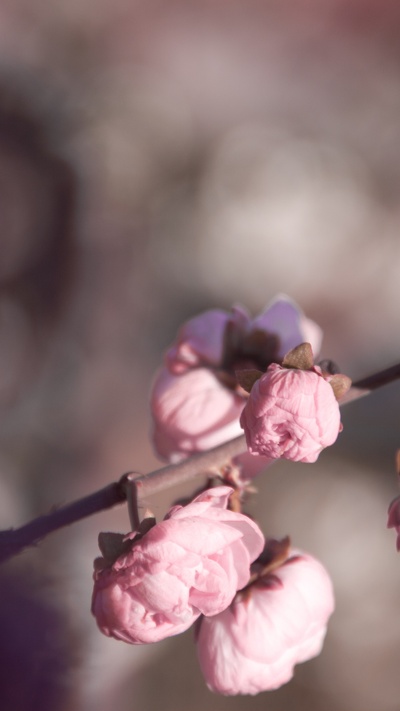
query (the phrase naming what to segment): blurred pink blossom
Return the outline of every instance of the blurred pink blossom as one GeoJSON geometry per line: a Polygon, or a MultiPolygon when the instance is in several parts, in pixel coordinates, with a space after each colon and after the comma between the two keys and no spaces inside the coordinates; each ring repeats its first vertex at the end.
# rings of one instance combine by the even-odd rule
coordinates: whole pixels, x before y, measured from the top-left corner
{"type": "Polygon", "coordinates": [[[398,552],[400,549],[400,497],[396,497],[391,503],[388,510],[388,515],[387,528],[395,528],[397,535],[397,539],[396,543],[398,552]]]}
{"type": "Polygon", "coordinates": [[[276,359],[280,360],[291,349],[303,342],[309,342],[315,355],[319,352],[322,340],[322,331],[316,323],[305,317],[301,309],[286,295],[280,294],[275,297],[260,315],[253,320],[242,306],[233,307],[231,312],[215,309],[209,310],[191,319],[180,328],[175,342],[167,352],[165,358],[167,367],[171,373],[180,374],[191,368],[204,366],[218,368],[223,367],[225,358],[224,350],[228,345],[226,341],[226,330],[229,325],[236,331],[235,340],[240,353],[242,342],[254,332],[260,332],[277,338],[276,359]]]}
{"type": "Polygon", "coordinates": [[[198,628],[197,648],[200,665],[207,684],[212,691],[226,695],[253,694],[278,688],[292,678],[294,666],[320,654],[328,620],[334,609],[334,599],[331,581],[324,567],[310,555],[294,551],[291,556],[283,565],[259,579],[237,595],[229,608],[214,617],[202,618],[198,628]]]}
{"type": "Polygon", "coordinates": [[[177,374],[182,373],[191,368],[205,366],[215,367],[220,365],[223,357],[224,337],[225,328],[231,317],[230,313],[217,309],[211,309],[191,319],[180,328],[174,345],[166,352],[166,364],[171,373],[177,374]]]}
{"type": "MultiPolygon", "coordinates": [[[[157,453],[168,461],[177,461],[195,452],[207,450],[241,434],[239,417],[246,400],[242,390],[236,386],[235,369],[256,366],[264,369],[272,360],[280,361],[287,351],[305,341],[311,342],[314,353],[319,352],[322,336],[322,332],[318,325],[306,317],[293,301],[284,295],[278,295],[258,317],[252,319],[242,307],[234,307],[231,313],[217,309],[209,310],[190,320],[180,328],[175,344],[166,352],[165,365],[156,376],[151,396],[151,411],[154,424],[153,441],[157,453]]],[[[245,472],[249,477],[270,463],[272,457],[268,456],[258,467],[249,467],[249,472],[245,472]]],[[[245,465],[250,458],[244,454],[241,461],[245,465]]]]}
{"type": "Polygon", "coordinates": [[[311,370],[290,369],[273,363],[253,386],[249,398],[241,415],[240,422],[244,430],[249,451],[255,455],[261,455],[273,458],[285,458],[293,461],[312,462],[316,461],[322,449],[334,443],[341,428],[339,406],[332,388],[328,381],[322,376],[320,368],[316,366],[311,370]]]}
{"type": "Polygon", "coordinates": [[[228,487],[217,487],[201,494],[185,507],[176,506],[171,509],[163,521],[157,524],[141,537],[134,533],[127,537],[132,539],[132,547],[109,565],[102,558],[100,568],[95,569],[92,611],[102,633],[133,644],[150,643],[184,631],[202,614],[206,616],[218,614],[229,605],[238,589],[246,585],[250,576],[250,563],[257,558],[263,548],[264,538],[258,526],[244,515],[226,509],[232,489],[228,487]]]}
{"type": "Polygon", "coordinates": [[[303,312],[292,299],[283,294],[279,294],[272,301],[264,311],[257,317],[250,322],[253,329],[260,329],[266,332],[278,335],[279,341],[278,355],[281,360],[285,354],[301,343],[306,342],[310,343],[315,356],[319,354],[323,336],[321,328],[312,320],[306,317],[303,312]]]}
{"type": "Polygon", "coordinates": [[[168,461],[176,462],[192,453],[209,449],[242,434],[239,419],[244,403],[243,397],[231,390],[224,387],[211,371],[205,368],[198,368],[179,375],[173,375],[164,367],[157,375],[151,396],[151,409],[154,423],[153,440],[157,453],[168,461]]]}

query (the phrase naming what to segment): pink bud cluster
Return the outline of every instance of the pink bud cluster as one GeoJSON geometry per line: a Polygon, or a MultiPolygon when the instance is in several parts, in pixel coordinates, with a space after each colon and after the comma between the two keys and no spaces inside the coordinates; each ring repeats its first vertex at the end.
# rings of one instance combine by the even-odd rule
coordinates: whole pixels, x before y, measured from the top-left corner
{"type": "MultiPolygon", "coordinates": [[[[162,522],[145,525],[106,549],[95,565],[92,609],[102,633],[132,644],[151,643],[182,632],[196,623],[198,660],[206,681],[211,690],[224,694],[253,694],[280,686],[291,679],[295,665],[319,654],[334,605],[331,581],[323,566],[308,554],[290,550],[289,543],[271,547],[254,521],[229,506],[232,489],[224,485],[206,490],[186,506],[173,506],[162,522]]],[[[279,295],[263,313],[253,320],[242,307],[234,307],[231,312],[213,309],[185,323],[166,355],[164,367],[157,374],[151,394],[151,410],[154,424],[153,439],[157,453],[172,464],[194,453],[215,447],[244,432],[248,450],[240,458],[244,478],[230,476],[240,492],[259,468],[248,469],[250,458],[261,464],[260,469],[278,458],[314,463],[322,449],[334,442],[341,427],[337,397],[349,386],[346,376],[331,376],[314,365],[313,354],[319,352],[322,331],[287,297],[279,295]]]]}
{"type": "Polygon", "coordinates": [[[308,555],[295,551],[285,558],[273,571],[254,575],[252,564],[262,553],[265,543],[262,532],[250,518],[227,508],[232,488],[220,486],[204,492],[186,506],[173,506],[162,522],[156,524],[143,535],[137,533],[129,534],[124,541],[130,546],[113,561],[97,560],[94,578],[92,609],[102,633],[132,644],[151,643],[185,631],[198,619],[197,646],[200,665],[208,686],[214,691],[224,694],[253,694],[278,687],[292,678],[294,665],[307,660],[319,653],[334,604],[330,578],[320,563],[308,555]]]}
{"type": "MultiPolygon", "coordinates": [[[[189,321],[180,329],[175,343],[167,352],[164,366],[156,376],[151,397],[151,411],[154,423],[153,440],[157,453],[168,461],[175,462],[191,454],[220,444],[242,433],[239,418],[248,396],[237,384],[234,371],[250,367],[259,367],[263,369],[275,361],[280,363],[286,352],[305,341],[310,343],[315,354],[319,352],[322,336],[319,326],[305,316],[299,308],[286,296],[278,296],[264,312],[253,320],[242,307],[233,308],[231,313],[219,310],[210,310],[189,321]]],[[[272,459],[268,454],[265,463],[272,459]]]]}
{"type": "Polygon", "coordinates": [[[247,481],[276,459],[285,458],[294,461],[315,462],[321,450],[335,442],[341,427],[337,395],[329,383],[332,377],[313,364],[313,354],[318,353],[321,341],[321,331],[314,322],[306,318],[299,308],[286,296],[278,296],[260,316],[252,320],[244,309],[237,307],[230,313],[219,310],[211,310],[191,320],[180,329],[175,343],[167,352],[164,366],[156,377],[151,397],[151,410],[154,424],[153,439],[157,453],[168,461],[176,462],[192,453],[209,449],[237,436],[244,428],[248,451],[235,460],[242,468],[242,481],[247,481]],[[291,352],[307,340],[311,361],[306,365],[288,365],[285,361],[287,349],[291,352]],[[243,374],[259,372],[249,394],[244,389],[243,374]],[[250,462],[255,454],[259,463],[250,462]]]}

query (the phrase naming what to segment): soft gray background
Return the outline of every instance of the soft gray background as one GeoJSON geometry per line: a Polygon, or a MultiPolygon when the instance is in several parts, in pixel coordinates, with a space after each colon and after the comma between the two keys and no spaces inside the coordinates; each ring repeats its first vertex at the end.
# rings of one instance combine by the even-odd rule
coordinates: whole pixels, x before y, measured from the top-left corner
{"type": "MultiPolygon", "coordinates": [[[[0,527],[16,526],[56,505],[82,496],[133,469],[144,472],[159,466],[149,443],[148,393],[153,374],[181,322],[202,309],[242,302],[256,315],[276,292],[289,293],[325,330],[323,352],[355,379],[399,360],[400,204],[400,7],[390,0],[263,0],[198,1],[66,0],[0,0],[0,416],[0,527]]],[[[294,543],[319,557],[332,574],[338,602],[322,656],[298,668],[293,682],[276,692],[241,698],[219,698],[206,690],[197,667],[191,632],[151,647],[129,647],[100,635],[90,614],[91,574],[99,530],[128,530],[125,507],[98,516],[56,534],[3,569],[0,592],[0,692],[3,711],[118,711],[255,710],[398,711],[399,569],[394,533],[385,530],[387,504],[398,493],[393,456],[400,445],[398,384],[346,408],[340,441],[313,465],[279,463],[257,480],[259,492],[250,505],[268,535],[291,535],[294,543]]],[[[165,493],[148,502],[159,517],[181,490],[165,493]]]]}

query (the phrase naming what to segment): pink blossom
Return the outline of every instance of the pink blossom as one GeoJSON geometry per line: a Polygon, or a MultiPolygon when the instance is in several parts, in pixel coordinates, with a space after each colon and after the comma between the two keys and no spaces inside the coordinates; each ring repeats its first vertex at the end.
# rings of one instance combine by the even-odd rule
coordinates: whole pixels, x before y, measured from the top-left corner
{"type": "MultiPolygon", "coordinates": [[[[319,350],[322,336],[319,326],[305,316],[292,300],[284,295],[278,295],[261,314],[252,320],[243,307],[234,307],[231,312],[215,309],[207,311],[192,319],[182,326],[175,342],[165,355],[166,366],[160,370],[155,379],[151,396],[151,411],[154,423],[153,440],[157,453],[168,461],[177,461],[195,452],[207,450],[241,434],[239,417],[246,400],[242,390],[236,388],[235,368],[259,366],[263,369],[274,359],[280,360],[287,351],[304,341],[310,342],[316,354],[319,350]]],[[[269,456],[245,468],[245,475],[249,477],[269,464],[273,459],[269,456]]],[[[248,464],[250,459],[246,452],[241,461],[248,464]]]]}
{"type": "Polygon", "coordinates": [[[132,533],[132,547],[109,565],[95,571],[92,610],[101,631],[105,634],[132,644],[151,643],[184,631],[202,614],[206,616],[218,614],[229,605],[238,589],[247,584],[250,574],[250,564],[260,553],[264,544],[263,534],[250,518],[226,509],[232,489],[228,487],[217,487],[201,494],[185,507],[175,505],[163,520],[136,541],[132,533]]]}
{"type": "Polygon", "coordinates": [[[181,375],[173,375],[164,367],[157,375],[151,397],[151,408],[154,424],[153,440],[158,454],[169,461],[177,461],[194,452],[207,450],[241,434],[239,419],[244,401],[240,395],[229,389],[224,387],[211,371],[205,368],[194,369],[181,375]]]}
{"type": "Polygon", "coordinates": [[[301,309],[287,295],[281,294],[276,296],[259,316],[253,320],[242,306],[233,307],[231,312],[215,309],[209,310],[191,319],[180,328],[175,342],[166,353],[166,365],[170,372],[176,374],[183,373],[193,367],[222,367],[224,359],[225,338],[227,326],[231,325],[236,332],[240,353],[240,343],[253,332],[260,331],[277,338],[278,344],[275,356],[278,361],[291,349],[303,342],[309,342],[315,355],[319,352],[322,339],[322,331],[316,323],[305,317],[301,309]]]}
{"type": "Polygon", "coordinates": [[[335,608],[331,581],[324,567],[312,556],[299,552],[294,553],[282,566],[258,580],[244,591],[238,593],[230,607],[217,616],[201,619],[197,639],[198,656],[202,672],[210,689],[224,695],[253,694],[278,688],[292,678],[294,665],[313,658],[320,653],[326,632],[327,621],[335,608]]]}
{"type": "Polygon", "coordinates": [[[396,544],[397,546],[397,550],[400,551],[400,497],[396,497],[391,503],[388,510],[388,515],[387,528],[395,528],[397,535],[397,540],[396,544]]]}
{"type": "Polygon", "coordinates": [[[245,432],[248,449],[253,454],[275,458],[285,458],[293,461],[314,462],[323,448],[334,443],[340,430],[340,414],[339,407],[332,388],[327,380],[322,377],[320,369],[316,366],[311,370],[298,370],[283,367],[273,363],[254,385],[240,419],[241,425],[245,432]]]}
{"type": "Polygon", "coordinates": [[[223,357],[224,335],[226,326],[231,317],[230,313],[217,309],[211,309],[191,319],[180,328],[175,344],[166,353],[166,363],[171,373],[177,374],[182,373],[191,368],[206,365],[211,367],[220,365],[223,357]]]}
{"type": "Polygon", "coordinates": [[[275,297],[262,314],[255,318],[251,323],[252,329],[257,328],[269,333],[276,334],[279,338],[279,344],[278,355],[280,359],[288,352],[301,343],[306,342],[310,343],[315,356],[320,352],[322,340],[322,330],[315,322],[305,316],[304,314],[294,301],[284,294],[280,294],[275,297]]]}

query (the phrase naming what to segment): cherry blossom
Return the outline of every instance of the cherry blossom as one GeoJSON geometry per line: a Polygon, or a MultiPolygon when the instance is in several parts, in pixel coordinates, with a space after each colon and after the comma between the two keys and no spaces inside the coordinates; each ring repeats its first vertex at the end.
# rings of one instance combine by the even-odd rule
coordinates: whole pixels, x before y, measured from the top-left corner
{"type": "Polygon", "coordinates": [[[333,389],[317,366],[310,370],[295,369],[283,367],[273,363],[262,376],[254,383],[248,400],[240,418],[241,425],[245,431],[248,448],[251,454],[304,462],[315,462],[322,449],[335,442],[341,427],[339,406],[333,389]]]}
{"type": "MultiPolygon", "coordinates": [[[[181,327],[175,342],[167,352],[164,366],[156,375],[151,394],[151,412],[153,420],[153,443],[158,454],[167,461],[174,462],[196,452],[208,449],[241,434],[239,418],[247,397],[238,384],[236,372],[244,368],[257,367],[263,370],[273,362],[280,362],[287,351],[306,340],[311,343],[314,353],[319,353],[322,336],[321,330],[318,325],[306,317],[293,301],[284,295],[278,295],[258,317],[251,319],[244,307],[234,307],[231,312],[215,309],[209,310],[190,320],[181,327]]],[[[272,461],[269,455],[255,467],[253,462],[249,467],[250,477],[272,461]]],[[[249,459],[246,454],[240,458],[245,469],[249,459]]]]}
{"type": "Polygon", "coordinates": [[[124,550],[114,561],[98,560],[95,567],[92,609],[100,629],[105,635],[134,644],[155,642],[188,629],[200,615],[214,615],[225,609],[231,602],[237,590],[246,585],[250,576],[250,563],[258,557],[263,548],[264,538],[258,526],[247,516],[226,509],[232,489],[228,487],[216,487],[201,494],[186,506],[173,506],[162,522],[156,524],[141,537],[134,532],[126,537],[124,550]]]}
{"type": "Polygon", "coordinates": [[[211,690],[224,695],[253,694],[278,688],[292,678],[295,665],[310,659],[320,653],[324,639],[328,620],[334,609],[334,599],[331,581],[325,568],[314,557],[299,551],[292,551],[290,557],[278,568],[261,576],[243,591],[238,593],[230,606],[220,614],[209,618],[201,618],[197,632],[197,647],[199,663],[207,684],[211,690]]]}

